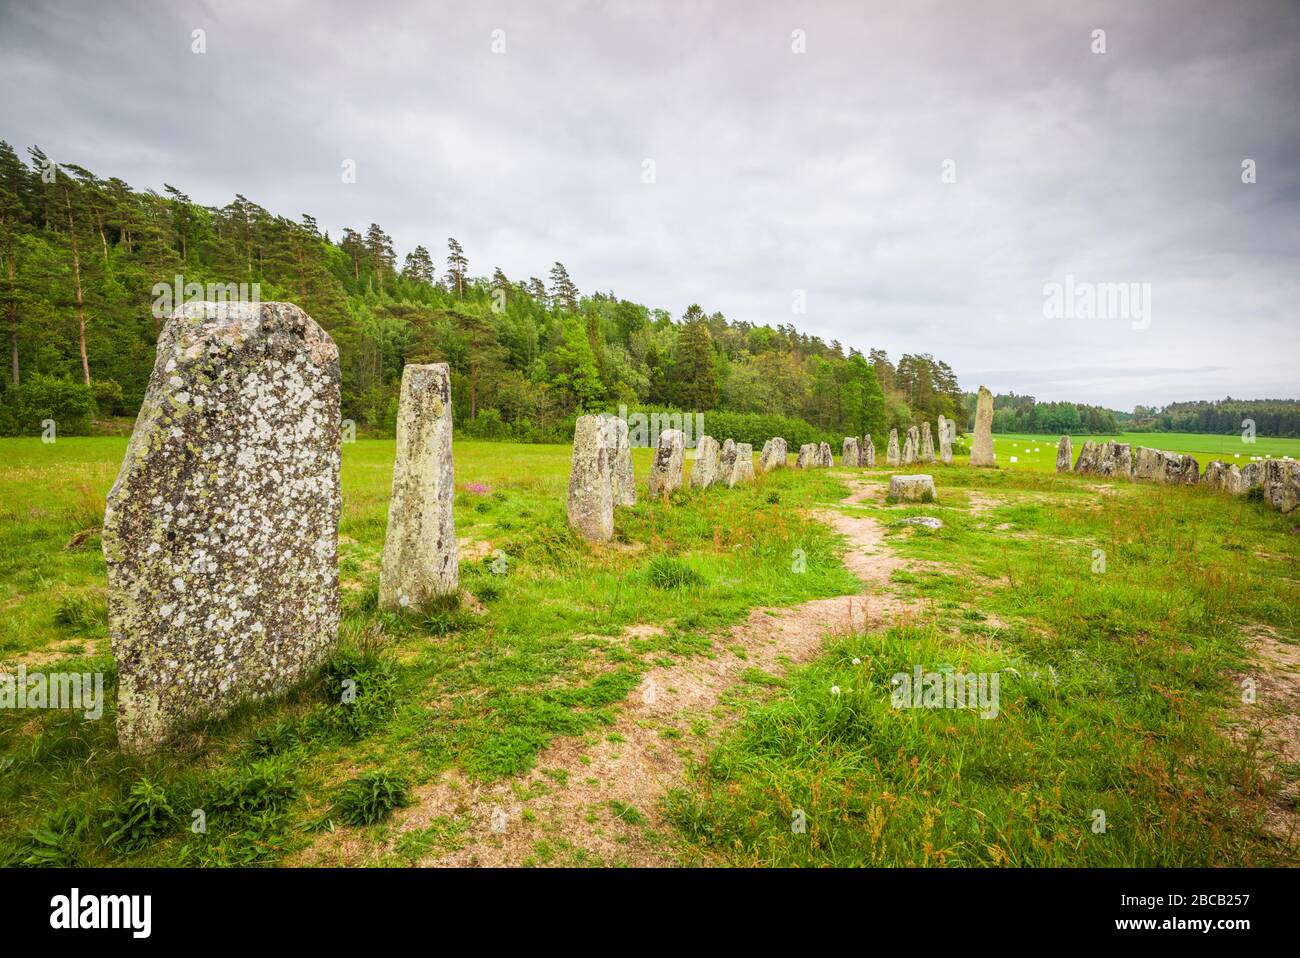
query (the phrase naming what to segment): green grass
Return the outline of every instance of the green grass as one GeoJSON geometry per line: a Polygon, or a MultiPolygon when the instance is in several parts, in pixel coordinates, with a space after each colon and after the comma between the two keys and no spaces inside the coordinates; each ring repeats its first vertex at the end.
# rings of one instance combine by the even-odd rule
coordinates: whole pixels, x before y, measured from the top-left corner
{"type": "MultiPolygon", "coordinates": [[[[556,737],[602,739],[648,668],[718,655],[725,629],[758,608],[858,592],[860,585],[841,563],[842,544],[807,512],[842,499],[846,487],[827,473],[786,470],[733,490],[688,491],[617,512],[614,544],[593,549],[571,535],[563,516],[570,448],[456,441],[456,520],[466,601],[406,617],[378,611],[377,590],[394,443],[370,440],[344,446],[340,563],[344,597],[341,649],[318,675],[274,702],[247,705],[142,759],[115,750],[115,676],[106,634],[104,569],[96,531],[125,439],[0,440],[0,663],[105,672],[106,711],[99,722],[64,712],[0,712],[0,864],[257,866],[284,863],[326,829],[355,829],[360,842],[385,843],[390,812],[445,772],[484,783],[524,774],[556,737]],[[793,550],[803,550],[806,573],[791,575],[793,550]],[[629,633],[639,623],[663,631],[629,633]]],[[[1244,665],[1240,626],[1265,623],[1293,642],[1300,633],[1300,541],[1291,518],[1205,490],[1114,483],[1115,495],[1097,495],[1098,480],[1050,475],[1055,449],[1037,439],[1044,466],[1007,464],[999,470],[936,467],[937,503],[848,509],[889,522],[889,547],[923,564],[895,575],[894,588],[925,603],[925,613],[909,625],[840,639],[814,662],[783,676],[747,669],[738,722],[666,806],[688,862],[751,864],[1261,864],[1285,857],[1257,828],[1269,787],[1253,754],[1218,732],[1232,700],[1228,672],[1244,665]],[[916,664],[1005,672],[1000,716],[890,710],[887,678],[916,664]],[[940,531],[892,524],[908,515],[940,515],[940,531]],[[1108,831],[1090,831],[1093,809],[1106,812],[1108,831]],[[1095,549],[1105,550],[1106,573],[1092,573],[1095,549]],[[806,814],[805,832],[789,829],[796,808],[806,814]]],[[[395,838],[380,863],[405,864],[462,847],[469,824],[462,816],[436,818],[395,838]]],[[[586,853],[557,839],[533,850],[533,864],[578,862],[586,853]]],[[[623,826],[646,827],[649,804],[607,806],[623,826]]],[[[650,451],[633,450],[643,492],[650,451]]],[[[1164,435],[1145,438],[1162,448],[1179,448],[1164,435]]]]}
{"type": "Polygon", "coordinates": [[[1027,472],[956,469],[941,472],[938,505],[858,510],[891,523],[889,541],[902,555],[931,563],[894,576],[899,590],[925,603],[915,623],[843,639],[813,664],[793,673],[788,689],[751,712],[667,802],[670,816],[701,861],[746,865],[890,865],[1171,866],[1296,863],[1295,853],[1260,832],[1271,789],[1251,744],[1243,749],[1222,734],[1222,723],[1240,693],[1229,672],[1248,668],[1240,627],[1262,623],[1293,643],[1300,637],[1300,541],[1291,531],[1294,521],[1252,503],[1199,489],[1116,484],[1116,495],[1090,495],[1082,482],[1027,472]],[[917,667],[1000,675],[1000,711],[985,720],[970,710],[892,708],[890,677],[917,667]],[[939,531],[899,526],[896,518],[925,513],[945,520],[939,531]],[[1003,504],[975,513],[970,492],[995,495],[1003,504]],[[803,831],[791,827],[797,810],[803,814],[803,831]],[[1102,813],[1106,831],[1092,830],[1102,813]]]}
{"type": "MultiPolygon", "coordinates": [[[[834,537],[796,508],[842,494],[836,480],[783,473],[735,490],[688,491],[618,512],[615,544],[594,550],[570,533],[564,517],[569,447],[456,442],[456,525],[464,547],[483,556],[461,561],[462,588],[477,601],[402,617],[377,610],[377,588],[391,478],[393,442],[363,441],[344,446],[340,562],[343,596],[342,648],[319,676],[276,702],[245,706],[222,721],[207,723],[155,755],[131,759],[114,749],[115,683],[104,615],[104,570],[97,534],[66,550],[75,534],[94,527],[126,444],[121,439],[0,440],[0,636],[0,661],[106,673],[104,718],[90,723],[67,713],[0,712],[0,855],[34,854],[30,833],[54,814],[69,813],[53,845],[91,864],[270,864],[310,841],[310,830],[329,819],[339,787],[361,774],[403,773],[413,788],[450,768],[482,781],[526,772],[551,740],[603,728],[649,667],[714,653],[713,635],[760,605],[785,605],[854,589],[834,537]],[[111,839],[141,781],[161,791],[174,816],[161,816],[128,842],[111,839]],[[624,631],[640,622],[663,626],[663,634],[627,639],[624,631]],[[794,549],[806,553],[807,574],[788,574],[794,549]],[[262,788],[279,790],[281,801],[258,805],[262,788]],[[195,811],[206,815],[206,832],[190,829],[195,811]],[[341,702],[340,691],[350,678],[357,699],[341,702]],[[775,491],[782,505],[765,501],[775,491]]],[[[633,451],[644,494],[650,450],[633,451]]]]}

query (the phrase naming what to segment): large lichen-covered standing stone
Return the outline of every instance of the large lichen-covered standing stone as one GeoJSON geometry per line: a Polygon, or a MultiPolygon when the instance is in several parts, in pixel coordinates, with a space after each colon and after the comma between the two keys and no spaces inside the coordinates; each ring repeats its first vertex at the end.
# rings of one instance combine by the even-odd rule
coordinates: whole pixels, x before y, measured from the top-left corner
{"type": "Polygon", "coordinates": [[[403,370],[396,425],[397,446],[380,580],[379,602],[382,609],[422,608],[438,597],[454,594],[459,588],[458,553],[453,514],[454,478],[452,443],[453,432],[449,366],[445,363],[406,365],[403,370]]]}
{"type": "Polygon", "coordinates": [[[759,471],[764,474],[778,468],[783,468],[787,466],[788,449],[786,441],[783,437],[773,437],[764,443],[759,462],[759,471]]]}
{"type": "Polygon", "coordinates": [[[612,472],[613,502],[615,506],[631,506],[636,504],[636,487],[629,442],[629,431],[627,421],[620,417],[605,415],[606,430],[613,430],[615,445],[612,472]]]}
{"type": "Polygon", "coordinates": [[[971,466],[990,467],[995,465],[992,436],[993,404],[993,394],[982,384],[979,388],[976,408],[975,423],[970,458],[971,466]]]}
{"type": "Polygon", "coordinates": [[[895,467],[900,465],[900,454],[898,436],[898,432],[896,428],[892,428],[890,431],[887,448],[886,464],[890,467],[895,467]]]}
{"type": "Polygon", "coordinates": [[[842,447],[842,461],[844,466],[849,467],[857,467],[861,465],[860,440],[855,436],[843,438],[842,447]]]}
{"type": "Polygon", "coordinates": [[[923,474],[915,475],[895,475],[891,477],[888,494],[891,499],[901,502],[916,501],[932,502],[937,498],[932,476],[923,474]]]}
{"type": "Polygon", "coordinates": [[[818,447],[817,454],[817,466],[824,468],[829,468],[833,467],[833,455],[829,443],[825,442],[821,442],[818,447]]]}
{"type": "Polygon", "coordinates": [[[913,427],[908,429],[902,453],[902,466],[911,465],[916,463],[917,459],[917,451],[915,437],[916,429],[913,427]]]}
{"type": "Polygon", "coordinates": [[[608,421],[615,418],[605,415],[583,415],[576,420],[568,491],[567,512],[569,524],[589,542],[607,542],[613,535],[615,465],[618,436],[617,429],[608,421]]]}
{"type": "Polygon", "coordinates": [[[653,462],[649,483],[649,492],[652,497],[664,497],[681,488],[683,473],[685,442],[684,432],[676,429],[668,429],[661,433],[653,462]]]}
{"type": "Polygon", "coordinates": [[[737,443],[734,448],[734,456],[728,469],[722,476],[729,489],[740,482],[754,480],[754,474],[752,444],[747,443],[737,443]]]}
{"type": "Polygon", "coordinates": [[[720,472],[720,448],[718,442],[710,436],[705,435],[700,437],[696,447],[696,454],[690,478],[691,486],[698,489],[707,489],[719,480],[720,472]]]}
{"type": "Polygon", "coordinates": [[[945,464],[951,465],[953,460],[952,443],[955,436],[955,423],[940,414],[938,420],[939,458],[945,464]]]}
{"type": "Polygon", "coordinates": [[[806,469],[814,467],[817,463],[817,450],[818,448],[816,443],[806,443],[801,445],[796,462],[796,469],[806,469]]]}
{"type": "Polygon", "coordinates": [[[1056,467],[1056,473],[1070,473],[1072,466],[1072,443],[1069,435],[1062,435],[1057,446],[1056,467]]]}
{"type": "Polygon", "coordinates": [[[118,477],[107,497],[102,542],[107,568],[110,637],[118,671],[118,738],[125,751],[141,752],[192,721],[220,716],[242,701],[275,695],[312,673],[337,644],[339,617],[337,533],[340,510],[340,378],[337,348],[329,335],[293,303],[188,303],[173,314],[159,335],[155,364],[118,477]]]}
{"type": "Polygon", "coordinates": [[[863,455],[862,464],[868,467],[874,467],[876,455],[874,444],[870,434],[866,434],[864,437],[863,455]]]}

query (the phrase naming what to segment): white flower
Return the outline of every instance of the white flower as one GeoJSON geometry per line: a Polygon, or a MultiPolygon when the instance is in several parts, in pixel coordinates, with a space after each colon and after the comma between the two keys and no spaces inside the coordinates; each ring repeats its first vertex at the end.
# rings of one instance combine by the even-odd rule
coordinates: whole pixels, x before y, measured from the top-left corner
{"type": "Polygon", "coordinates": [[[840,695],[840,690],[839,686],[833,685],[830,690],[832,695],[836,696],[840,695]]]}
{"type": "Polygon", "coordinates": [[[857,657],[855,657],[852,661],[853,666],[854,665],[860,665],[861,663],[861,659],[857,657]]]}

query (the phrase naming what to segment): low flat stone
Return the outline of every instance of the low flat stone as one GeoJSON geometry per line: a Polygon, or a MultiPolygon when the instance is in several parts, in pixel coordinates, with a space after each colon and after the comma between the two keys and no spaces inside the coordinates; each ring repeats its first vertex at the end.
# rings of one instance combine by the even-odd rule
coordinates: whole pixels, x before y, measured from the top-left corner
{"type": "Polygon", "coordinates": [[[944,524],[941,520],[935,517],[921,516],[916,517],[909,517],[898,521],[900,524],[909,525],[916,525],[934,529],[942,528],[944,524]]]}
{"type": "Polygon", "coordinates": [[[934,484],[933,477],[927,474],[915,474],[913,475],[895,475],[891,477],[888,494],[890,498],[900,502],[919,501],[933,501],[937,499],[937,495],[934,484]]]}

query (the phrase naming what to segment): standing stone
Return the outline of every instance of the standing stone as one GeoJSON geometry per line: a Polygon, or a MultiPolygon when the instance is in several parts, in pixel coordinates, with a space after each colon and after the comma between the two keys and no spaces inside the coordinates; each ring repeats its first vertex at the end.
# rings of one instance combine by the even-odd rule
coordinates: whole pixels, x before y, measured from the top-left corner
{"type": "Polygon", "coordinates": [[[1072,465],[1072,444],[1070,435],[1062,435],[1058,444],[1056,460],[1056,473],[1067,473],[1071,471],[1072,465]]]}
{"type": "Polygon", "coordinates": [[[830,444],[822,441],[818,447],[816,464],[823,468],[829,468],[833,467],[833,456],[830,444]]]}
{"type": "Polygon", "coordinates": [[[730,474],[733,469],[737,454],[737,446],[733,439],[728,438],[723,444],[720,454],[719,467],[719,479],[724,482],[730,474]]]}
{"type": "Polygon", "coordinates": [[[1292,512],[1300,503],[1300,463],[1293,460],[1267,459],[1259,463],[1264,499],[1273,508],[1285,514],[1292,512]]]}
{"type": "Polygon", "coordinates": [[[730,488],[743,481],[753,481],[754,475],[752,445],[747,443],[739,443],[734,445],[734,455],[730,467],[723,475],[726,485],[730,488]]]}
{"type": "Polygon", "coordinates": [[[273,696],[312,674],[337,644],[339,618],[337,534],[340,511],[340,375],[337,348],[329,335],[293,303],[191,303],[177,308],[158,338],[155,364],[118,477],[108,495],[101,542],[107,567],[109,631],[118,672],[118,739],[125,751],[143,752],[191,722],[221,716],[242,701],[273,696]]]}
{"type": "Polygon", "coordinates": [[[1164,468],[1163,455],[1160,451],[1146,447],[1138,447],[1134,454],[1132,468],[1133,479],[1153,481],[1162,481],[1164,468]]]}
{"type": "Polygon", "coordinates": [[[907,432],[907,444],[910,444],[911,452],[911,456],[910,463],[907,457],[906,450],[904,456],[904,464],[914,464],[919,462],[921,449],[920,440],[920,433],[918,427],[912,425],[907,432]]]}
{"type": "Polygon", "coordinates": [[[1099,445],[1095,466],[1096,474],[1103,477],[1131,479],[1132,459],[1130,444],[1108,441],[1099,445]]]}
{"type": "Polygon", "coordinates": [[[684,433],[677,429],[668,429],[661,433],[653,462],[649,483],[649,492],[652,497],[663,498],[682,487],[685,441],[684,433]]]}
{"type": "Polygon", "coordinates": [[[801,470],[811,468],[817,464],[817,444],[813,443],[802,444],[796,461],[796,468],[801,470]]]}
{"type": "Polygon", "coordinates": [[[458,558],[453,516],[454,482],[452,448],[452,411],[448,364],[407,365],[403,371],[397,419],[396,455],[380,579],[379,604],[384,609],[421,608],[434,599],[458,591],[458,558]]]}
{"type": "Polygon", "coordinates": [[[707,489],[719,480],[720,472],[720,448],[718,442],[710,436],[705,435],[700,437],[696,449],[695,461],[692,467],[690,483],[693,489],[707,489]]]}
{"type": "Polygon", "coordinates": [[[936,459],[930,425],[928,421],[922,423],[921,438],[920,457],[923,462],[930,463],[934,463],[936,459]]]}
{"type": "Polygon", "coordinates": [[[860,442],[857,437],[844,437],[842,445],[842,458],[844,467],[857,467],[861,465],[861,451],[860,442]]]}
{"type": "Polygon", "coordinates": [[[900,465],[900,457],[897,428],[890,429],[887,449],[886,464],[890,467],[896,467],[900,465]]]}
{"type": "Polygon", "coordinates": [[[1200,478],[1199,462],[1189,454],[1182,454],[1178,459],[1174,481],[1180,484],[1192,485],[1198,483],[1200,478]]]}
{"type": "Polygon", "coordinates": [[[864,435],[864,443],[862,464],[868,467],[874,467],[876,455],[873,441],[870,434],[864,435]]]}
{"type": "Polygon", "coordinates": [[[993,402],[992,393],[982,384],[979,388],[977,401],[974,433],[970,457],[970,465],[980,467],[993,467],[995,463],[992,438],[993,402]]]}
{"type": "Polygon", "coordinates": [[[915,464],[917,460],[917,451],[914,439],[915,427],[908,429],[902,453],[902,465],[905,466],[915,464]]]}
{"type": "Polygon", "coordinates": [[[612,472],[612,496],[615,507],[636,505],[636,488],[629,441],[629,433],[627,421],[621,417],[604,414],[606,418],[606,430],[613,430],[615,445],[612,472]]]}
{"type": "Polygon", "coordinates": [[[603,542],[612,539],[613,521],[615,466],[617,447],[617,429],[606,421],[612,417],[597,415],[583,415],[576,420],[569,483],[567,509],[569,525],[590,542],[603,542]]]}
{"type": "Polygon", "coordinates": [[[775,469],[785,468],[787,464],[788,451],[786,440],[780,437],[773,437],[764,443],[759,463],[759,471],[765,474],[775,469]]]}
{"type": "Polygon", "coordinates": [[[940,415],[938,420],[939,432],[940,460],[945,464],[951,465],[953,460],[952,444],[955,437],[955,422],[940,415]]]}
{"type": "Polygon", "coordinates": [[[1246,482],[1241,472],[1235,464],[1227,464],[1218,460],[1213,460],[1206,465],[1201,481],[1208,487],[1235,495],[1244,495],[1247,490],[1246,482]]]}
{"type": "Polygon", "coordinates": [[[1081,475],[1092,474],[1096,472],[1098,459],[1101,452],[1095,441],[1087,440],[1084,444],[1074,468],[1074,472],[1081,475]]]}

